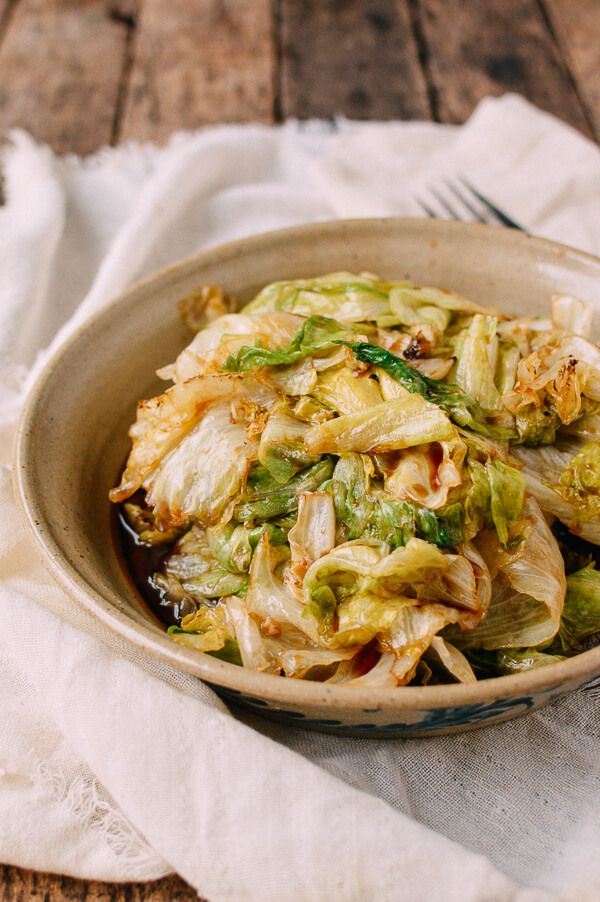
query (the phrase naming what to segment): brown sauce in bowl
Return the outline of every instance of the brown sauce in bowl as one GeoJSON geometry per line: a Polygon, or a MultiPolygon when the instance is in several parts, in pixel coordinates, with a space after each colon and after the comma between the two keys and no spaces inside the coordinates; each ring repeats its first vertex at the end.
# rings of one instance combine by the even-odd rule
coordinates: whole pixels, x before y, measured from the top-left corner
{"type": "MultiPolygon", "coordinates": [[[[162,568],[163,561],[172,553],[173,545],[168,543],[153,546],[142,543],[136,533],[126,520],[122,505],[114,505],[112,511],[112,529],[115,548],[123,570],[136,593],[154,616],[166,626],[178,625],[182,619],[177,605],[166,603],[164,592],[153,584],[152,575],[162,568]]],[[[138,492],[129,500],[138,504],[143,504],[143,492],[138,492]]]]}

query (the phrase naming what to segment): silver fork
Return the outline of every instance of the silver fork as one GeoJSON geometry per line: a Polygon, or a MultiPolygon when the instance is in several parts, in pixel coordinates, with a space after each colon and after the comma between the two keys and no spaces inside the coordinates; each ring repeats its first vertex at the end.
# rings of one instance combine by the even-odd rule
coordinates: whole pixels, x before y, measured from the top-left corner
{"type": "Polygon", "coordinates": [[[500,225],[527,233],[526,229],[506,213],[499,208],[461,175],[457,175],[454,180],[449,178],[444,178],[439,186],[428,186],[426,196],[417,195],[413,198],[430,219],[444,219],[449,217],[456,220],[469,221],[473,220],[485,224],[500,225]]]}

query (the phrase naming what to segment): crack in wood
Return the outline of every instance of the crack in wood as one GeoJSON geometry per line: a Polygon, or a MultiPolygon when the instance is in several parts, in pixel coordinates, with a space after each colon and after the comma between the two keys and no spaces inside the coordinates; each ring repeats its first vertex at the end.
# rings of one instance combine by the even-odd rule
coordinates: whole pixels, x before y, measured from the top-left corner
{"type": "Polygon", "coordinates": [[[283,55],[282,40],[282,15],[281,0],[272,0],[271,5],[271,27],[273,47],[272,96],[273,94],[273,121],[276,123],[282,123],[284,119],[282,96],[282,79],[281,79],[283,55]]]}
{"type": "Polygon", "coordinates": [[[419,0],[405,0],[407,6],[410,24],[417,51],[419,63],[423,74],[431,115],[433,121],[440,122],[438,91],[429,65],[430,55],[430,50],[423,26],[422,13],[419,0]]]}
{"type": "Polygon", "coordinates": [[[548,31],[554,43],[566,76],[569,80],[579,103],[591,133],[596,141],[600,143],[600,131],[596,126],[593,111],[589,107],[585,96],[581,89],[577,78],[570,64],[568,48],[564,46],[559,33],[555,26],[551,12],[547,5],[545,0],[537,0],[541,16],[548,31]]]}
{"type": "Polygon", "coordinates": [[[119,22],[133,28],[137,23],[137,19],[139,11],[139,5],[138,0],[109,0],[107,10],[109,17],[114,21],[119,22]]]}
{"type": "Polygon", "coordinates": [[[110,144],[114,146],[119,143],[125,107],[131,80],[131,75],[135,58],[135,34],[138,21],[139,7],[138,0],[119,0],[119,2],[112,2],[109,7],[109,15],[112,20],[123,25],[125,29],[125,40],[122,66],[119,81],[111,132],[110,144]]]}

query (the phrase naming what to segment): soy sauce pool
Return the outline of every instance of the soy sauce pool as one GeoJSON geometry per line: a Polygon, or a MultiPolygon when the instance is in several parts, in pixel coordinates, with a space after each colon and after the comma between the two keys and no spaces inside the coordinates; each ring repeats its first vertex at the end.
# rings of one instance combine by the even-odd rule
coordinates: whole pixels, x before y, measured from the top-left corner
{"type": "MultiPolygon", "coordinates": [[[[167,543],[160,545],[149,545],[141,542],[136,532],[129,524],[125,515],[123,505],[114,505],[112,511],[112,527],[114,543],[123,570],[139,597],[154,616],[167,627],[180,624],[182,615],[178,605],[166,600],[164,592],[153,583],[152,576],[161,569],[166,558],[171,554],[175,543],[167,543]]],[[[134,503],[144,505],[143,492],[138,492],[129,500],[134,503]]]]}

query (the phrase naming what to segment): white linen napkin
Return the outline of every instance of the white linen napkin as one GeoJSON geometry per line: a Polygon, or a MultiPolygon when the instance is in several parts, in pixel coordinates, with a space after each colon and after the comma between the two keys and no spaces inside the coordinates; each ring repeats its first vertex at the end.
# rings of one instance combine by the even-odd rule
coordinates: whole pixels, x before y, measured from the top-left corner
{"type": "Polygon", "coordinates": [[[10,449],[24,390],[46,355],[41,353],[130,283],[180,257],[231,238],[306,221],[336,217],[417,213],[412,197],[417,188],[443,173],[462,172],[534,232],[600,253],[600,151],[581,135],[515,96],[484,101],[463,128],[423,123],[289,123],[282,127],[224,126],[174,136],[166,147],[129,145],[85,159],[58,159],[23,133],[14,133],[2,153],[6,202],[0,214],[0,862],[109,881],[152,879],[175,870],[211,902],[244,898],[250,902],[340,900],[490,902],[599,899],[600,895],[600,828],[599,691],[584,690],[518,721],[453,737],[401,741],[329,737],[263,721],[251,715],[234,718],[214,693],[194,678],[140,656],[119,639],[105,645],[45,573],[36,550],[20,523],[11,491],[10,449]]]}

